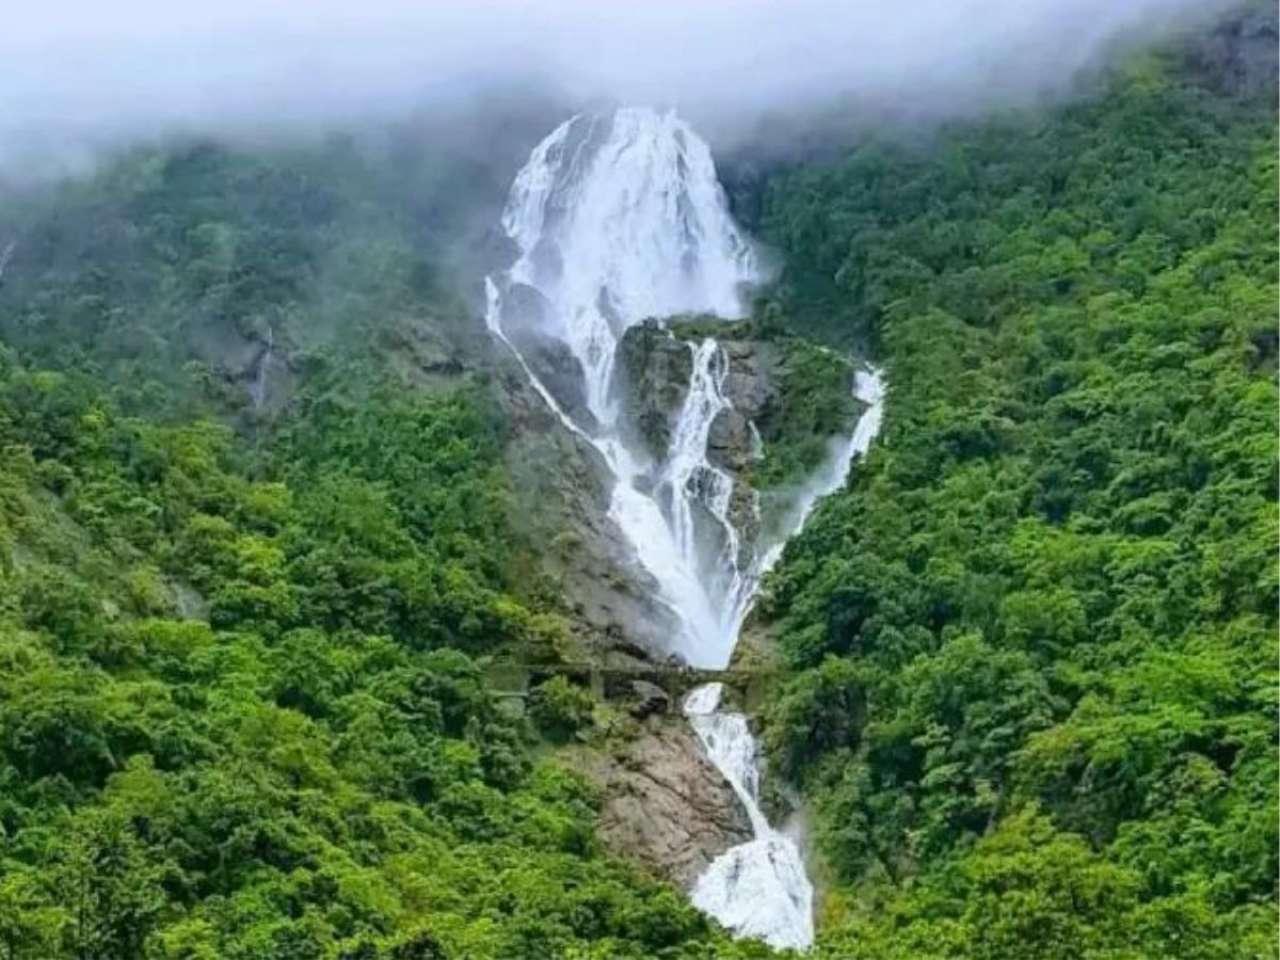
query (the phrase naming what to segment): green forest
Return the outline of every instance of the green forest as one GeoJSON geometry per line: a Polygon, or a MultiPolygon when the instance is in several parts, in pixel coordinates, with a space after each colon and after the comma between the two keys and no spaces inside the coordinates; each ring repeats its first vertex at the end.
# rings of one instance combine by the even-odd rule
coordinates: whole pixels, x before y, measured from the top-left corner
{"type": "MultiPolygon", "coordinates": [[[[503,709],[485,677],[487,657],[557,655],[567,631],[562,600],[531,571],[539,545],[521,539],[504,453],[512,427],[469,340],[484,335],[463,277],[486,255],[469,244],[477,222],[495,222],[507,181],[445,146],[403,137],[382,153],[338,137],[291,149],[183,141],[135,149],[50,189],[0,194],[0,222],[18,238],[0,281],[0,960],[744,960],[782,955],[730,937],[675,888],[607,850],[597,835],[598,788],[556,752],[608,709],[560,680],[546,685],[525,717],[503,709]],[[290,374],[253,399],[264,344],[290,351],[290,374]],[[409,376],[406,357],[430,357],[431,378],[409,376]]],[[[1130,57],[1067,101],[951,123],[918,137],[885,130],[823,163],[787,163],[761,179],[751,227],[785,265],[755,305],[759,329],[863,352],[889,385],[884,430],[845,488],[824,501],[768,579],[756,618],[775,640],[786,676],[758,720],[771,767],[811,807],[820,960],[1227,960],[1275,958],[1278,913],[1277,578],[1277,143],[1275,86],[1238,90],[1178,47],[1130,57]]],[[[815,434],[849,419],[846,363],[796,346],[790,414],[815,434]]],[[[822,453],[812,436],[803,448],[775,448],[759,471],[762,487],[788,479],[822,453]]]]}
{"type": "Polygon", "coordinates": [[[594,787],[535,748],[591,717],[575,690],[550,689],[525,720],[499,709],[478,659],[504,649],[549,650],[564,630],[555,608],[527,586],[510,528],[511,491],[500,460],[506,426],[482,375],[460,375],[431,390],[406,390],[393,350],[413,317],[450,332],[466,318],[459,296],[434,278],[451,220],[441,198],[425,191],[425,219],[377,197],[396,172],[363,163],[340,141],[309,154],[260,156],[202,143],[128,155],[96,175],[13,211],[26,230],[0,295],[0,861],[0,956],[7,960],[223,960],[750,957],[761,948],[731,944],[676,891],[605,855],[593,835],[594,787]],[[266,324],[297,343],[303,379],[284,416],[258,410],[190,344],[229,350],[266,324]]]}
{"type": "Polygon", "coordinates": [[[1229,96],[1173,52],[1142,57],[1115,72],[1095,96],[1045,114],[1014,114],[940,131],[927,145],[872,141],[830,168],[794,170],[770,183],[762,207],[763,233],[783,250],[786,267],[775,305],[797,330],[870,345],[889,383],[886,429],[843,493],[831,497],[789,549],[770,583],[767,609],[794,677],[765,719],[773,760],[817,807],[817,840],[830,874],[823,956],[846,958],[1273,958],[1276,947],[1277,151],[1274,90],[1229,96]]]}

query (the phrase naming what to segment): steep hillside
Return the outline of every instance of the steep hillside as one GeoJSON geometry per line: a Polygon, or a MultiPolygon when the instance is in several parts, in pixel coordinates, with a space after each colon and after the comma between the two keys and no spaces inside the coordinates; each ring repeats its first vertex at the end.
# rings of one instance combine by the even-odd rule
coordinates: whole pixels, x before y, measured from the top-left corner
{"type": "Polygon", "coordinates": [[[457,158],[430,152],[418,154],[419,172],[411,176],[376,151],[337,137],[321,145],[289,151],[248,151],[200,141],[143,149],[111,159],[90,178],[6,200],[2,242],[14,245],[0,287],[0,328],[8,344],[45,366],[85,371],[106,382],[125,411],[181,417],[210,412],[258,422],[279,411],[306,375],[331,358],[365,349],[372,336],[392,337],[399,322],[434,342],[438,367],[458,353],[469,318],[446,267],[444,238],[456,234],[472,206],[501,191],[472,186],[462,209],[438,209],[444,187],[431,178],[463,178],[457,158]]]}
{"type": "Polygon", "coordinates": [[[339,142],[316,154],[262,155],[207,145],[135,154],[3,217],[18,238],[0,300],[0,734],[0,949],[7,958],[434,958],[742,956],[672,889],[601,853],[594,831],[599,798],[587,780],[539,754],[539,744],[592,724],[593,703],[573,687],[538,695],[528,720],[500,709],[478,658],[491,654],[554,659],[571,637],[562,599],[541,583],[536,554],[512,526],[517,500],[508,458],[516,394],[493,389],[478,320],[439,276],[455,269],[439,233],[379,193],[384,176],[339,142]]]}
{"type": "MultiPolygon", "coordinates": [[[[730,936],[689,904],[688,887],[758,828],[670,695],[630,680],[631,701],[600,702],[567,673],[539,683],[519,709],[491,687],[495,660],[634,663],[669,653],[679,618],[610,514],[612,478],[582,394],[582,363],[549,328],[533,338],[524,280],[504,284],[513,354],[485,332],[481,280],[517,258],[496,225],[515,170],[560,113],[546,105],[478,106],[449,117],[294,145],[177,141],[123,152],[66,184],[0,195],[0,956],[7,960],[736,960],[787,955],[730,936]],[[532,368],[584,430],[569,429],[528,376],[532,368]]],[[[796,805],[821,903],[814,957],[824,960],[1231,960],[1275,957],[1280,839],[1277,748],[1277,175],[1275,10],[1257,3],[1173,49],[1131,57],[1070,101],[929,130],[865,129],[855,150],[816,130],[808,163],[794,149],[744,157],[734,208],[783,265],[743,323],[686,315],[626,325],[592,285],[575,305],[603,313],[619,350],[608,393],[623,408],[618,437],[651,456],[631,488],[646,495],[669,484],[648,531],[667,534],[679,494],[721,574],[763,545],[864,407],[850,392],[861,358],[880,366],[889,390],[884,429],[845,487],[822,503],[771,574],[735,663],[778,665],[782,675],[756,723],[769,752],[764,807],[796,805]],[[703,470],[662,475],[699,353],[720,401],[702,420],[703,470]],[[722,491],[727,525],[708,537],[707,489],[722,491]]],[[[679,249],[680,206],[661,188],[644,231],[679,249]]],[[[723,213],[709,154],[701,200],[723,213]]],[[[740,769],[759,771],[744,720],[740,769]]],[[[592,255],[598,238],[584,228],[575,252],[592,255]]],[[[553,232],[531,260],[554,262],[553,232]]],[[[625,164],[611,194],[631,199],[625,164]]]]}
{"type": "MultiPolygon", "coordinates": [[[[775,764],[812,798],[831,883],[824,957],[1273,957],[1277,866],[1276,672],[1276,155],[1274,70],[1259,83],[1239,83],[1231,48],[1143,56],[1110,76],[1096,95],[1045,114],[1017,114],[941,131],[928,145],[870,141],[836,165],[776,176],[762,200],[764,232],[786,258],[776,306],[796,329],[871,346],[890,383],[886,432],[844,493],[831,498],[790,548],[771,582],[766,611],[795,676],[766,719],[775,764]]],[[[1256,40],[1256,19],[1215,36],[1256,40]]]]}

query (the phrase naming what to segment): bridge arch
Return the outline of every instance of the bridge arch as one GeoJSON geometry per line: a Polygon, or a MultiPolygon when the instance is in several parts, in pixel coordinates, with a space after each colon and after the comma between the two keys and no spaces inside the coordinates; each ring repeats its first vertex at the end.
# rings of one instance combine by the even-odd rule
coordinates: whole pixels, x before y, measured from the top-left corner
{"type": "Polygon", "coordinates": [[[719,682],[734,693],[733,699],[750,713],[763,704],[778,676],[777,670],[747,669],[708,670],[689,667],[639,664],[622,666],[610,666],[585,662],[528,663],[506,660],[492,660],[484,667],[490,685],[500,697],[524,700],[539,685],[555,676],[563,676],[578,685],[591,690],[596,697],[604,701],[634,699],[634,681],[645,681],[663,689],[676,709],[690,690],[707,683],[719,682]]]}

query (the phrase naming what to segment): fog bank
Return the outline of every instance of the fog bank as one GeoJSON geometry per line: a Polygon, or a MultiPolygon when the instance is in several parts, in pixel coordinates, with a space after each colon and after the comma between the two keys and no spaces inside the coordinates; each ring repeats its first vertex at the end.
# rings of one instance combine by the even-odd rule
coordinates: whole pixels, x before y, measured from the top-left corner
{"type": "Polygon", "coordinates": [[[676,106],[697,123],[720,127],[764,110],[806,108],[821,99],[845,94],[939,111],[990,98],[1033,96],[1060,86],[1118,36],[1155,33],[1190,16],[1206,15],[1226,5],[1215,0],[922,0],[909,4],[873,0],[651,0],[643,4],[538,0],[475,0],[451,2],[284,0],[194,2],[53,0],[16,6],[4,16],[0,45],[0,166],[73,161],[81,153],[128,138],[176,132],[227,133],[315,128],[394,116],[412,107],[465,104],[476,92],[498,89],[536,90],[571,104],[600,99],[676,106]]]}

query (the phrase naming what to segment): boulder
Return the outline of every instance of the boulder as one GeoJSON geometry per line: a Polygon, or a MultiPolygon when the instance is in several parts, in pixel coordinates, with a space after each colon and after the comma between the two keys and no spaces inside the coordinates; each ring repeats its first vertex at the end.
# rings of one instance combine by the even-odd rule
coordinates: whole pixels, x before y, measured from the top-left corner
{"type": "Polygon", "coordinates": [[[631,682],[630,686],[634,701],[629,710],[632,717],[642,720],[653,714],[666,714],[670,707],[670,698],[666,691],[654,683],[643,680],[636,680],[631,682]]]}
{"type": "Polygon", "coordinates": [[[675,712],[663,718],[653,717],[639,736],[609,753],[586,749],[571,761],[601,786],[602,804],[598,826],[601,839],[612,852],[637,860],[656,874],[689,889],[715,858],[733,846],[750,840],[753,834],[748,814],[721,773],[707,760],[703,747],[684,717],[675,712]]]}

